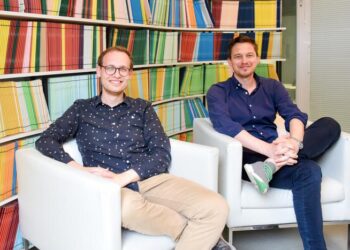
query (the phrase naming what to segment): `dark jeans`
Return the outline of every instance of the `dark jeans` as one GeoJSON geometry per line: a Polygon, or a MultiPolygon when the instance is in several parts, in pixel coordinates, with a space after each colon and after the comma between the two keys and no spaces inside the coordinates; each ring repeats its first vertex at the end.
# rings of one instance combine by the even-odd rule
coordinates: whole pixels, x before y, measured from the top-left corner
{"type": "MultiPolygon", "coordinates": [[[[285,166],[273,175],[269,186],[284,189],[292,189],[294,208],[298,225],[299,232],[301,236],[305,250],[321,250],[326,249],[323,233],[323,223],[320,196],[321,180],[322,176],[320,168],[315,161],[329,148],[338,140],[341,130],[340,126],[333,118],[324,117],[315,122],[305,130],[304,141],[304,148],[298,154],[298,164],[291,166],[285,166]]],[[[250,151],[244,151],[243,156],[243,163],[252,163],[258,161],[264,161],[266,156],[250,151]]],[[[247,174],[243,171],[243,179],[248,180],[247,174]]]]}

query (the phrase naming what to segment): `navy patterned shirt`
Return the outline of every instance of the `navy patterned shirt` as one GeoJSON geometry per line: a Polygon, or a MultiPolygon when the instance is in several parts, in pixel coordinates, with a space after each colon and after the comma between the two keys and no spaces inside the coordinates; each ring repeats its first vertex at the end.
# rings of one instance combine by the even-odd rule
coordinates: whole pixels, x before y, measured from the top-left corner
{"type": "Polygon", "coordinates": [[[209,116],[215,129],[219,132],[233,137],[243,130],[245,130],[256,137],[267,142],[271,142],[278,137],[274,121],[278,112],[285,120],[285,127],[289,132],[289,123],[294,118],[298,119],[306,124],[308,115],[300,111],[290,98],[287,91],[281,83],[275,80],[257,76],[255,73],[254,77],[256,81],[257,85],[256,89],[250,94],[246,91],[234,76],[224,81],[213,85],[208,91],[207,96],[209,116]]]}
{"type": "MultiPolygon", "coordinates": [[[[36,143],[36,148],[44,154],[59,161],[67,163],[73,160],[62,148],[62,143],[72,138],[76,138],[77,144],[83,160],[84,166],[94,167],[98,166],[106,168],[116,173],[120,173],[133,168],[138,174],[142,180],[162,173],[166,173],[171,162],[170,149],[170,143],[154,110],[150,103],[141,99],[134,99],[126,96],[122,103],[113,108],[102,103],[100,95],[86,100],[78,100],[58,119],[43,133],[36,143]]],[[[133,183],[127,187],[137,190],[137,183],[133,183]]]]}

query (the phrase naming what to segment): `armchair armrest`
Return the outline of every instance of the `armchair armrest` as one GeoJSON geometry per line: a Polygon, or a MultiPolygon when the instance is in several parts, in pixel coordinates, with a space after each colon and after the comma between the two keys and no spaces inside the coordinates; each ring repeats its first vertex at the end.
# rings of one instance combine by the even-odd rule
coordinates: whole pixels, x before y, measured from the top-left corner
{"type": "Polygon", "coordinates": [[[319,164],[322,166],[322,172],[328,176],[337,179],[342,182],[343,179],[349,180],[350,174],[350,134],[342,132],[340,137],[338,141],[318,160],[319,164]]]}
{"type": "Polygon", "coordinates": [[[346,197],[350,197],[350,181],[349,183],[350,177],[350,134],[348,133],[342,132],[340,137],[338,141],[317,161],[321,167],[322,172],[324,177],[325,176],[331,177],[344,184],[345,194],[346,197]]]}
{"type": "Polygon", "coordinates": [[[45,156],[36,150],[32,148],[18,150],[16,154],[16,160],[18,176],[18,193],[20,220],[20,226],[23,236],[39,248],[55,250],[66,249],[96,249],[121,250],[120,186],[110,181],[74,168],[45,156]]]}
{"type": "Polygon", "coordinates": [[[171,139],[171,148],[172,162],[169,170],[172,174],[186,178],[202,185],[216,192],[218,183],[218,157],[219,153],[217,148],[176,140],[171,139]]]}
{"type": "MultiPolygon", "coordinates": [[[[242,147],[241,143],[237,140],[233,138],[215,131],[212,126],[211,121],[207,118],[195,118],[194,121],[194,142],[197,143],[214,147],[219,148],[219,191],[225,198],[232,197],[237,197],[238,200],[241,195],[241,189],[242,161],[242,147]],[[228,179],[226,176],[230,176],[230,182],[228,179]]],[[[232,200],[231,198],[226,200],[232,200]]],[[[230,208],[232,204],[229,204],[230,208]]]]}

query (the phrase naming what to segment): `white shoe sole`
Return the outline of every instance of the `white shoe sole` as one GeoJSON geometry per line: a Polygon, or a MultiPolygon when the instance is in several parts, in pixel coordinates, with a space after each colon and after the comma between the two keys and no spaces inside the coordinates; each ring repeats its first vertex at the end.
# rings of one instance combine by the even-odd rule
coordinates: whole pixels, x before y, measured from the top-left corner
{"type": "Polygon", "coordinates": [[[252,183],[259,192],[260,193],[265,194],[267,192],[268,188],[263,192],[260,191],[256,181],[257,178],[260,182],[264,182],[259,175],[255,174],[253,167],[251,164],[245,164],[244,167],[245,170],[251,183],[252,183]]]}

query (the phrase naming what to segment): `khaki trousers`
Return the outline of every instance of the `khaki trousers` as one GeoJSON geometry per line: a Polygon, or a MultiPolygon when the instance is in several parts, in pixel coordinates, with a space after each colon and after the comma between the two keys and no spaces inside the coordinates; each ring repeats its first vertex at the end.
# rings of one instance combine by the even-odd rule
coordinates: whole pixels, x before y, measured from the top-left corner
{"type": "Polygon", "coordinates": [[[122,224],[125,228],[149,235],[166,235],[172,238],[176,243],[176,250],[210,250],[217,242],[225,225],[228,214],[228,206],[225,200],[218,194],[205,188],[200,185],[185,179],[168,174],[161,174],[139,182],[140,193],[126,188],[122,188],[121,196],[122,210],[122,224]]]}

